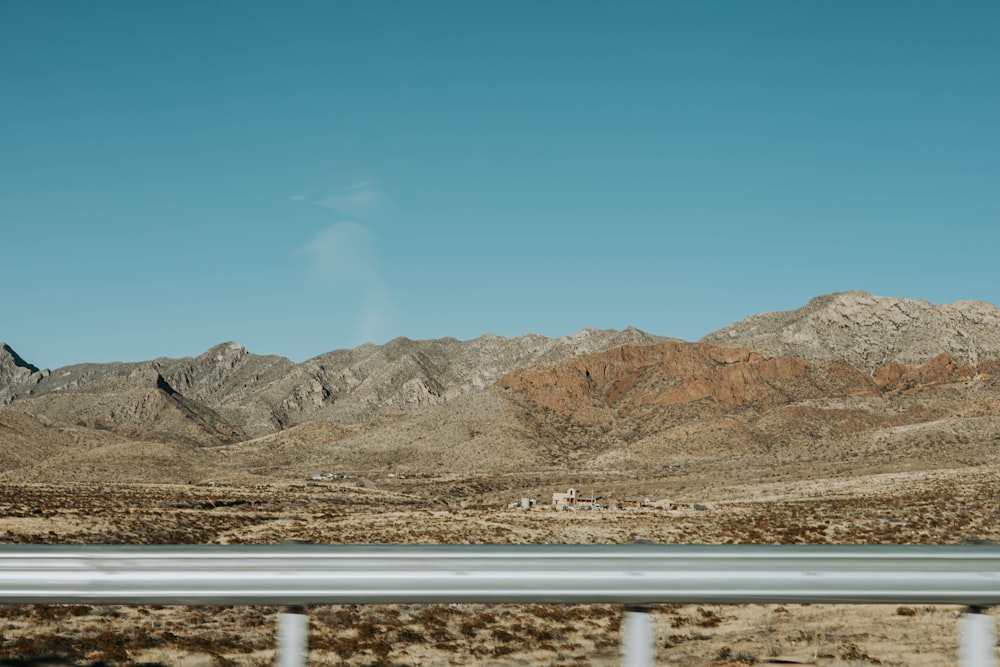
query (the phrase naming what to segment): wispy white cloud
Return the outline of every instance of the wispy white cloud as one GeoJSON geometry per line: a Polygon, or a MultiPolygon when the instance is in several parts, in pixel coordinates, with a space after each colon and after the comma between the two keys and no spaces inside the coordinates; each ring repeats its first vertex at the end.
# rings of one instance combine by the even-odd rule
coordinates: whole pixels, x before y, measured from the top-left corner
{"type": "Polygon", "coordinates": [[[308,199],[307,195],[301,194],[291,195],[290,199],[296,201],[300,201],[308,199]]]}
{"type": "Polygon", "coordinates": [[[374,241],[371,233],[364,225],[351,221],[344,221],[331,225],[320,232],[301,250],[310,257],[311,276],[318,282],[327,286],[334,286],[345,283],[370,282],[378,273],[374,249],[374,241]]]}
{"type": "Polygon", "coordinates": [[[370,230],[362,224],[344,220],[322,230],[300,250],[308,258],[311,277],[317,288],[328,290],[348,290],[359,296],[361,305],[357,317],[355,343],[383,340],[390,335],[393,308],[378,261],[375,239],[370,230]]]}
{"type": "Polygon", "coordinates": [[[317,201],[318,204],[354,218],[363,218],[377,210],[384,202],[384,196],[378,188],[374,180],[362,180],[337,188],[332,194],[317,201]]]}

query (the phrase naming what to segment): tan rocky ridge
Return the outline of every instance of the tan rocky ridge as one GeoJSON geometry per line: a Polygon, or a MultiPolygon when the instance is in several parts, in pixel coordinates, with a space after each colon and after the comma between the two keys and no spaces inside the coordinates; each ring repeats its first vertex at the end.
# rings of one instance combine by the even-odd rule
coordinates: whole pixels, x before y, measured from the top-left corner
{"type": "Polygon", "coordinates": [[[6,403],[16,402],[21,409],[73,423],[88,425],[144,440],[174,440],[210,446],[273,433],[315,419],[349,422],[365,421],[384,414],[401,413],[442,403],[489,385],[506,372],[537,361],[558,359],[626,343],[650,343],[664,339],[630,328],[623,331],[584,330],[574,335],[553,339],[533,334],[514,338],[486,336],[470,341],[451,339],[415,341],[400,337],[382,346],[368,344],[354,349],[330,352],[298,365],[283,357],[254,355],[236,343],[223,343],[194,358],[157,360],[135,363],[82,364],[40,372],[9,351],[4,358],[0,395],[6,403]]]}
{"type": "Polygon", "coordinates": [[[792,356],[815,362],[844,359],[858,368],[869,372],[888,363],[921,364],[944,352],[965,364],[976,365],[980,360],[1000,356],[1000,309],[988,302],[960,301],[950,305],[934,305],[927,301],[875,296],[861,291],[851,291],[815,297],[804,307],[791,311],[756,314],[703,337],[702,342],[726,346],[743,346],[773,355],[792,356]]]}

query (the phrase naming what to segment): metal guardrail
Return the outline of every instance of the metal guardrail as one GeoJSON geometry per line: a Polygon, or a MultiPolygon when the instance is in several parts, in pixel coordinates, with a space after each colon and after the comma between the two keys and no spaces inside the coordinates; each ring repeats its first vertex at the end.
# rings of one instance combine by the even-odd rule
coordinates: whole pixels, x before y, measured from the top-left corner
{"type": "MultiPolygon", "coordinates": [[[[114,546],[0,546],[0,604],[59,603],[225,605],[290,605],[376,603],[619,603],[636,606],[663,603],[784,603],[959,604],[977,609],[1000,605],[1000,546],[702,545],[446,545],[114,546]]],[[[995,646],[992,617],[975,612],[966,616],[959,656],[962,667],[993,665],[995,646]]],[[[304,616],[284,614],[280,633],[288,635],[281,665],[302,665],[304,616]]],[[[634,611],[626,618],[626,636],[651,638],[650,615],[634,611]]],[[[625,644],[623,659],[626,665],[651,665],[651,647],[625,644]]]]}
{"type": "Polygon", "coordinates": [[[0,604],[79,602],[115,604],[307,605],[325,603],[529,603],[794,603],[957,604],[981,607],[1000,605],[1000,546],[694,545],[445,545],[116,546],[13,546],[0,547],[0,604]]]}

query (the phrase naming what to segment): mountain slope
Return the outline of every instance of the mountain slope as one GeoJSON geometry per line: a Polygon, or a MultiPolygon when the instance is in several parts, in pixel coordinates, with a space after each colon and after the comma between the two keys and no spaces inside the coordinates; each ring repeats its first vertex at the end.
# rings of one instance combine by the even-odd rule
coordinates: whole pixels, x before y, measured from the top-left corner
{"type": "Polygon", "coordinates": [[[901,469],[958,465],[983,455],[1000,457],[1000,361],[992,360],[971,368],[944,355],[921,366],[887,366],[873,377],[840,360],[819,365],[788,357],[769,357],[749,350],[675,342],[649,346],[625,346],[555,362],[535,364],[512,372],[492,386],[419,411],[371,420],[346,429],[319,421],[267,437],[220,448],[228,465],[247,473],[308,475],[323,471],[405,472],[409,475],[515,475],[538,470],[661,474],[677,465],[715,460],[735,468],[796,466],[800,475],[823,469],[901,469]]]}
{"type": "MultiPolygon", "coordinates": [[[[179,396],[215,414],[208,421],[223,423],[231,439],[238,432],[254,438],[317,419],[345,422],[363,421],[379,415],[405,412],[448,401],[463,394],[481,389],[509,371],[537,361],[559,359],[627,343],[646,344],[664,340],[629,327],[623,331],[585,330],[556,340],[534,334],[512,338],[487,335],[467,342],[450,338],[415,341],[400,337],[382,346],[368,344],[349,350],[332,351],[298,365],[283,357],[253,355],[237,343],[221,343],[195,358],[174,359],[162,358],[148,362],[73,365],[48,373],[10,372],[7,393],[11,400],[25,401],[26,410],[53,409],[61,416],[76,419],[72,405],[79,394],[81,406],[92,403],[95,392],[121,393],[133,390],[137,378],[155,372],[172,390],[175,404],[179,396]]],[[[100,424],[124,424],[119,417],[130,412],[119,410],[100,419],[100,424]]]]}
{"type": "Polygon", "coordinates": [[[461,341],[451,338],[417,341],[399,337],[383,346],[366,345],[355,349],[330,352],[300,364],[265,394],[283,423],[287,425],[315,419],[324,419],[345,422],[369,419],[377,415],[399,413],[447,402],[461,395],[482,389],[510,371],[538,361],[561,359],[627,343],[651,344],[665,339],[628,327],[625,331],[603,330],[584,330],[573,335],[554,339],[532,334],[511,338],[488,335],[469,341],[461,341]]]}
{"type": "Polygon", "coordinates": [[[17,407],[27,412],[98,430],[110,431],[132,440],[180,443],[199,446],[211,446],[242,439],[243,434],[211,408],[183,396],[176,392],[151,365],[140,366],[126,376],[113,378],[73,391],[52,392],[18,402],[17,407]]]}
{"type": "Polygon", "coordinates": [[[1000,450],[1000,360],[983,361],[973,368],[943,354],[923,365],[890,365],[876,370],[874,378],[841,360],[815,364],[791,357],[770,357],[741,348],[722,348],[705,344],[666,343],[640,348],[627,346],[553,364],[523,369],[504,377],[499,384],[521,406],[541,440],[557,444],[563,453],[579,451],[596,466],[648,468],[688,459],[748,456],[788,461],[847,461],[856,455],[869,460],[902,459],[907,466],[917,459],[959,459],[981,445],[988,445],[994,457],[1000,450]],[[915,434],[913,448],[899,447],[909,429],[915,434]],[[946,452],[938,448],[944,443],[961,445],[946,452]]]}
{"type": "Polygon", "coordinates": [[[36,465],[42,461],[69,451],[86,451],[94,448],[124,442],[123,438],[110,433],[95,431],[70,424],[59,422],[49,417],[33,415],[9,406],[0,408],[0,472],[12,471],[36,465]]]}
{"type": "Polygon", "coordinates": [[[814,298],[804,307],[791,311],[757,314],[727,326],[704,337],[701,342],[726,346],[743,346],[772,355],[793,356],[814,362],[843,358],[857,368],[870,372],[888,363],[921,364],[944,352],[967,364],[976,365],[980,360],[1000,356],[1000,309],[986,302],[960,301],[950,305],[934,305],[927,301],[874,296],[865,292],[854,291],[831,294],[814,298]]]}

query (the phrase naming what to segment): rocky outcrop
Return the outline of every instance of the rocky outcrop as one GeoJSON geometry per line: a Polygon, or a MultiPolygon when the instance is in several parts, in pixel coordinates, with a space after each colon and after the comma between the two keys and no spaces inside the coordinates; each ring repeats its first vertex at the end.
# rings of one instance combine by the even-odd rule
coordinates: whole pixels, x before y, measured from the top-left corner
{"type": "Polygon", "coordinates": [[[882,390],[888,392],[906,392],[937,385],[945,385],[955,383],[968,383],[973,381],[988,382],[996,380],[1000,375],[1000,359],[985,361],[974,366],[960,362],[947,353],[942,353],[925,364],[909,365],[896,363],[888,364],[875,370],[874,377],[882,390]]]}
{"type": "Polygon", "coordinates": [[[220,405],[239,405],[263,388],[286,375],[296,365],[288,359],[278,356],[264,356],[252,354],[243,346],[233,342],[228,342],[213,347],[197,357],[173,360],[167,359],[156,360],[156,364],[167,380],[181,393],[192,398],[220,405]]]}
{"type": "Polygon", "coordinates": [[[23,360],[14,350],[5,343],[0,340],[0,382],[6,382],[29,376],[30,374],[39,372],[39,369],[23,360]]]}
{"type": "Polygon", "coordinates": [[[721,412],[742,409],[762,411],[792,402],[823,398],[878,393],[878,386],[871,378],[841,361],[818,366],[790,357],[768,357],[745,348],[726,348],[705,344],[668,342],[647,347],[625,346],[571,360],[513,372],[500,380],[499,386],[513,391],[537,406],[582,423],[608,423],[618,418],[647,415],[679,405],[701,403],[703,412],[721,412]]]}
{"type": "Polygon", "coordinates": [[[156,360],[155,365],[164,378],[179,394],[217,411],[231,423],[238,424],[242,431],[251,435],[270,433],[280,429],[284,425],[276,418],[274,404],[266,398],[266,393],[271,387],[285,378],[296,366],[285,357],[255,355],[236,342],[227,342],[215,346],[195,358],[156,360]]]}
{"type": "Polygon", "coordinates": [[[743,346],[775,356],[792,356],[813,362],[821,362],[841,358],[869,373],[889,363],[922,364],[945,352],[959,363],[974,366],[983,360],[1000,356],[1000,309],[988,302],[960,301],[950,305],[934,305],[927,301],[874,296],[865,292],[852,291],[813,298],[805,307],[791,311],[757,314],[730,325],[703,338],[702,342],[726,346],[743,346]]]}
{"type": "Polygon", "coordinates": [[[10,347],[6,343],[0,342],[0,406],[12,402],[17,395],[25,392],[48,376],[48,371],[42,371],[24,360],[10,347]]]}

